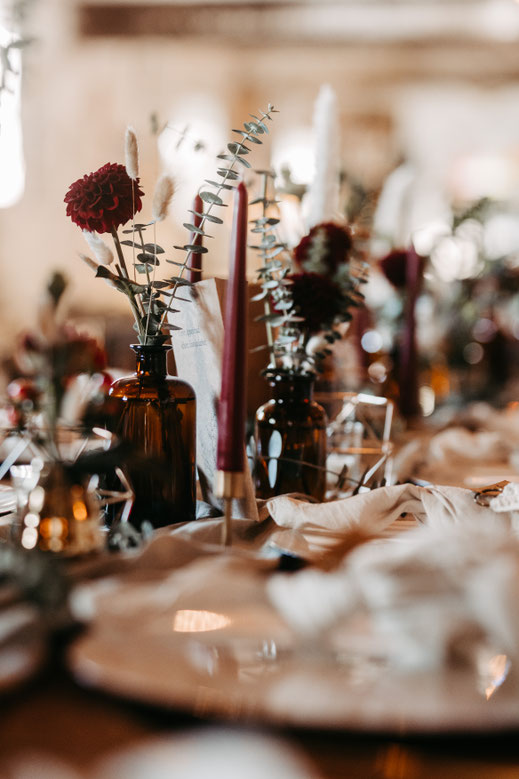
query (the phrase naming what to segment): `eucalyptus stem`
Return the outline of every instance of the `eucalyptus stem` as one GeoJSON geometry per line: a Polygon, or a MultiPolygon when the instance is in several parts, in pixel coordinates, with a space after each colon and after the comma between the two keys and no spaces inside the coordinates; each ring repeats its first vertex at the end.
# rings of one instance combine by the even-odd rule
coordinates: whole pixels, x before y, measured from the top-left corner
{"type": "MultiPolygon", "coordinates": [[[[177,289],[179,285],[179,282],[175,282],[171,295],[170,300],[162,315],[158,328],[160,331],[164,323],[166,317],[172,307],[177,289]]],[[[185,260],[178,273],[179,277],[182,278],[193,253],[190,249],[186,256],[185,260]]],[[[206,214],[210,214],[212,208],[214,204],[209,202],[207,209],[204,209],[199,227],[202,230],[206,221],[207,221],[206,214]]],[[[226,175],[218,189],[215,195],[219,196],[224,187],[223,186],[228,179],[228,175],[226,175]]],[[[233,162],[230,167],[231,172],[234,168],[235,162],[233,162]]]]}
{"type": "MultiPolygon", "coordinates": [[[[277,365],[277,360],[274,347],[274,342],[273,329],[270,321],[267,319],[265,320],[267,341],[269,351],[271,359],[274,365],[277,365]]],[[[267,205],[268,181],[268,174],[263,171],[262,190],[262,217],[266,219],[267,205]]],[[[269,317],[272,313],[269,296],[266,296],[264,303],[264,311],[266,316],[269,317]]],[[[263,263],[266,264],[265,251],[263,253],[263,263]]]]}
{"type": "MultiPolygon", "coordinates": [[[[271,120],[271,114],[277,111],[269,104],[267,112],[261,112],[261,119],[254,117],[255,123],[244,123],[245,131],[236,131],[242,134],[242,140],[235,145],[234,150],[227,145],[232,154],[232,159],[227,160],[225,154],[217,157],[231,163],[222,172],[217,171],[222,180],[217,186],[213,181],[208,184],[216,186],[216,202],[209,202],[202,212],[199,228],[203,230],[207,217],[211,212],[213,205],[224,205],[221,200],[220,194],[229,180],[236,180],[231,174],[236,174],[235,167],[239,159],[245,164],[243,157],[246,152],[242,151],[242,155],[236,150],[238,147],[245,148],[245,142],[253,138],[255,143],[263,143],[255,137],[261,133],[268,132],[264,120],[271,120]]],[[[168,314],[171,310],[180,281],[175,281],[169,302],[164,310],[157,329],[161,329],[168,314]]],[[[194,252],[186,249],[187,255],[178,272],[178,276],[181,280],[194,252]]],[[[250,168],[250,163],[245,165],[250,168]]]]}

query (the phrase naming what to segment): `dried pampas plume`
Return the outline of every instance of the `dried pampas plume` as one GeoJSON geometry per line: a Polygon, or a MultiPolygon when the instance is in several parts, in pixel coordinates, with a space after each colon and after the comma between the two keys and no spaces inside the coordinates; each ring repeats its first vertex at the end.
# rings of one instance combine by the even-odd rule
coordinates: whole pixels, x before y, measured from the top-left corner
{"type": "Polygon", "coordinates": [[[169,205],[174,193],[174,183],[172,177],[164,173],[157,182],[154,192],[152,210],[152,216],[155,221],[161,221],[166,217],[169,205]]]}
{"type": "Polygon", "coordinates": [[[138,143],[136,133],[132,127],[127,127],[125,137],[125,164],[127,172],[130,178],[135,181],[139,175],[138,143]]]}
{"type": "Polygon", "coordinates": [[[92,250],[98,262],[103,265],[110,265],[114,259],[112,251],[97,234],[84,230],[83,234],[87,243],[92,250]]]}

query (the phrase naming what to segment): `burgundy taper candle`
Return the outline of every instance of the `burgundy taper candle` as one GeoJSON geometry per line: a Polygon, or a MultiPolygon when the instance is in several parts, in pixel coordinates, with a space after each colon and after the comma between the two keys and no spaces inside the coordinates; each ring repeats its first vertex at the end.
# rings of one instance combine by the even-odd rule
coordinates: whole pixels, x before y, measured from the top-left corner
{"type": "MultiPolygon", "coordinates": [[[[195,283],[202,280],[202,254],[192,253],[189,259],[189,264],[193,264],[201,270],[188,268],[186,279],[192,283],[195,283]]],[[[203,202],[199,194],[197,194],[194,200],[193,207],[193,225],[198,228],[201,227],[202,217],[199,215],[203,213],[203,202]]],[[[203,242],[202,235],[196,233],[192,233],[190,241],[191,245],[202,246],[203,242]]]]}
{"type": "Polygon", "coordinates": [[[418,359],[416,337],[416,327],[415,312],[417,300],[420,290],[422,275],[422,261],[412,245],[407,251],[406,264],[406,300],[403,329],[401,338],[400,351],[399,382],[400,386],[399,407],[402,414],[407,420],[419,415],[418,366],[418,359]]]}
{"type": "Polygon", "coordinates": [[[226,299],[224,327],[224,341],[222,367],[222,379],[218,418],[217,470],[223,472],[243,473],[244,469],[244,447],[246,403],[247,321],[246,253],[247,241],[247,191],[243,183],[239,183],[235,193],[230,259],[230,268],[226,299]]]}

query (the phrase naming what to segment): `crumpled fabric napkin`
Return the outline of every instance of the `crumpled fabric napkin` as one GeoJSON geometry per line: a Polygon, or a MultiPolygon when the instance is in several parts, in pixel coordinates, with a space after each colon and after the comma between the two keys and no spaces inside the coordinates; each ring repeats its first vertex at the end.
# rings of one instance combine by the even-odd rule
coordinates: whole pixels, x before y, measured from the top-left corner
{"type": "Polygon", "coordinates": [[[364,647],[366,651],[406,670],[440,667],[454,656],[475,664],[477,651],[484,647],[494,656],[518,657],[519,649],[519,613],[516,606],[519,596],[519,541],[504,523],[461,523],[422,527],[393,543],[369,543],[353,551],[336,572],[326,573],[311,569],[289,576],[278,574],[268,580],[267,592],[272,602],[288,623],[308,639],[324,642],[336,631],[343,637],[335,647],[341,651],[347,650],[355,636],[359,636],[359,618],[364,621],[364,647]]]}
{"type": "Polygon", "coordinates": [[[512,525],[512,516],[510,512],[504,512],[498,515],[490,508],[478,505],[475,501],[473,492],[463,488],[439,486],[422,487],[414,484],[405,484],[396,486],[384,487],[340,500],[323,504],[310,504],[284,495],[268,501],[267,506],[275,524],[289,532],[275,534],[274,541],[288,549],[292,544],[299,555],[305,546],[302,556],[314,556],[337,544],[350,533],[359,531],[367,536],[377,535],[394,523],[403,514],[413,515],[417,522],[437,526],[446,526],[460,522],[480,522],[488,526],[512,525]]]}
{"type": "Polygon", "coordinates": [[[394,475],[402,482],[415,476],[437,483],[463,484],[469,468],[472,472],[480,470],[491,472],[495,468],[511,472],[519,472],[519,412],[514,407],[496,411],[487,404],[481,403],[472,406],[453,420],[457,424],[432,435],[427,432],[417,434],[395,454],[393,464],[394,475]],[[469,430],[466,426],[477,427],[477,430],[469,430]]]}

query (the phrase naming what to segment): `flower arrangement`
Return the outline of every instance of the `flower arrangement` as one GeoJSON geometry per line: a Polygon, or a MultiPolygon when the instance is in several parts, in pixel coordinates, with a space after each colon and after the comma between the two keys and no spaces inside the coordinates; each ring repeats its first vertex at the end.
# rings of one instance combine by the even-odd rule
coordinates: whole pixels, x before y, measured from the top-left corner
{"type": "Polygon", "coordinates": [[[279,220],[268,215],[274,201],[267,196],[269,172],[263,172],[263,195],[252,202],[262,204],[262,215],[254,221],[253,233],[261,234],[261,242],[253,247],[260,255],[262,263],[257,273],[263,290],[254,299],[264,301],[265,312],[258,318],[265,322],[270,356],[267,374],[279,372],[296,373],[318,373],[323,360],[331,351],[330,346],[342,337],[340,326],[352,319],[351,309],[362,304],[361,285],[367,281],[367,264],[350,227],[332,222],[325,222],[314,226],[292,252],[277,238],[276,230],[279,220]]]}
{"type": "Polygon", "coordinates": [[[180,289],[193,283],[185,276],[186,271],[197,271],[196,257],[209,251],[201,243],[207,223],[215,225],[224,223],[213,211],[224,207],[223,194],[234,189],[242,172],[252,166],[246,158],[252,146],[262,144],[261,135],[266,134],[275,109],[271,104],[267,109],[243,124],[243,129],[232,130],[240,138],[236,141],[228,143],[225,151],[218,155],[217,180],[206,180],[199,194],[204,207],[199,211],[191,211],[195,225],[190,221],[183,224],[190,236],[186,244],[173,247],[184,255],[176,259],[162,258],[166,251],[155,241],[155,225],[167,216],[169,203],[174,193],[174,182],[168,175],[161,176],[156,185],[153,200],[151,222],[135,223],[135,215],[141,211],[144,193],[140,187],[137,137],[133,129],[127,128],[125,145],[125,164],[108,163],[93,173],[83,176],[71,185],[65,197],[67,215],[81,228],[95,258],[81,254],[82,260],[95,271],[96,275],[127,296],[134,316],[139,343],[145,345],[162,345],[170,338],[171,332],[179,328],[167,321],[168,314],[176,310],[172,307],[180,289]],[[176,272],[172,275],[157,279],[157,269],[162,261],[175,266],[176,272]],[[101,238],[105,234],[110,234],[115,248],[115,258],[110,246],[101,238]],[[117,230],[131,221],[131,225],[122,231],[128,238],[122,241],[117,230]],[[154,234],[152,242],[145,239],[145,232],[152,227],[154,234]],[[131,262],[126,262],[124,251],[129,247],[132,253],[131,262]]]}
{"type": "Polygon", "coordinates": [[[60,321],[59,310],[67,282],[60,273],[55,273],[47,286],[45,293],[38,310],[38,326],[35,332],[26,333],[21,337],[9,366],[12,378],[7,387],[6,421],[9,426],[32,442],[47,457],[59,460],[60,454],[57,439],[58,428],[64,420],[65,398],[73,383],[79,375],[84,374],[97,377],[88,387],[89,392],[105,389],[111,380],[105,372],[106,358],[104,351],[94,338],[77,330],[73,325],[60,321]]]}

